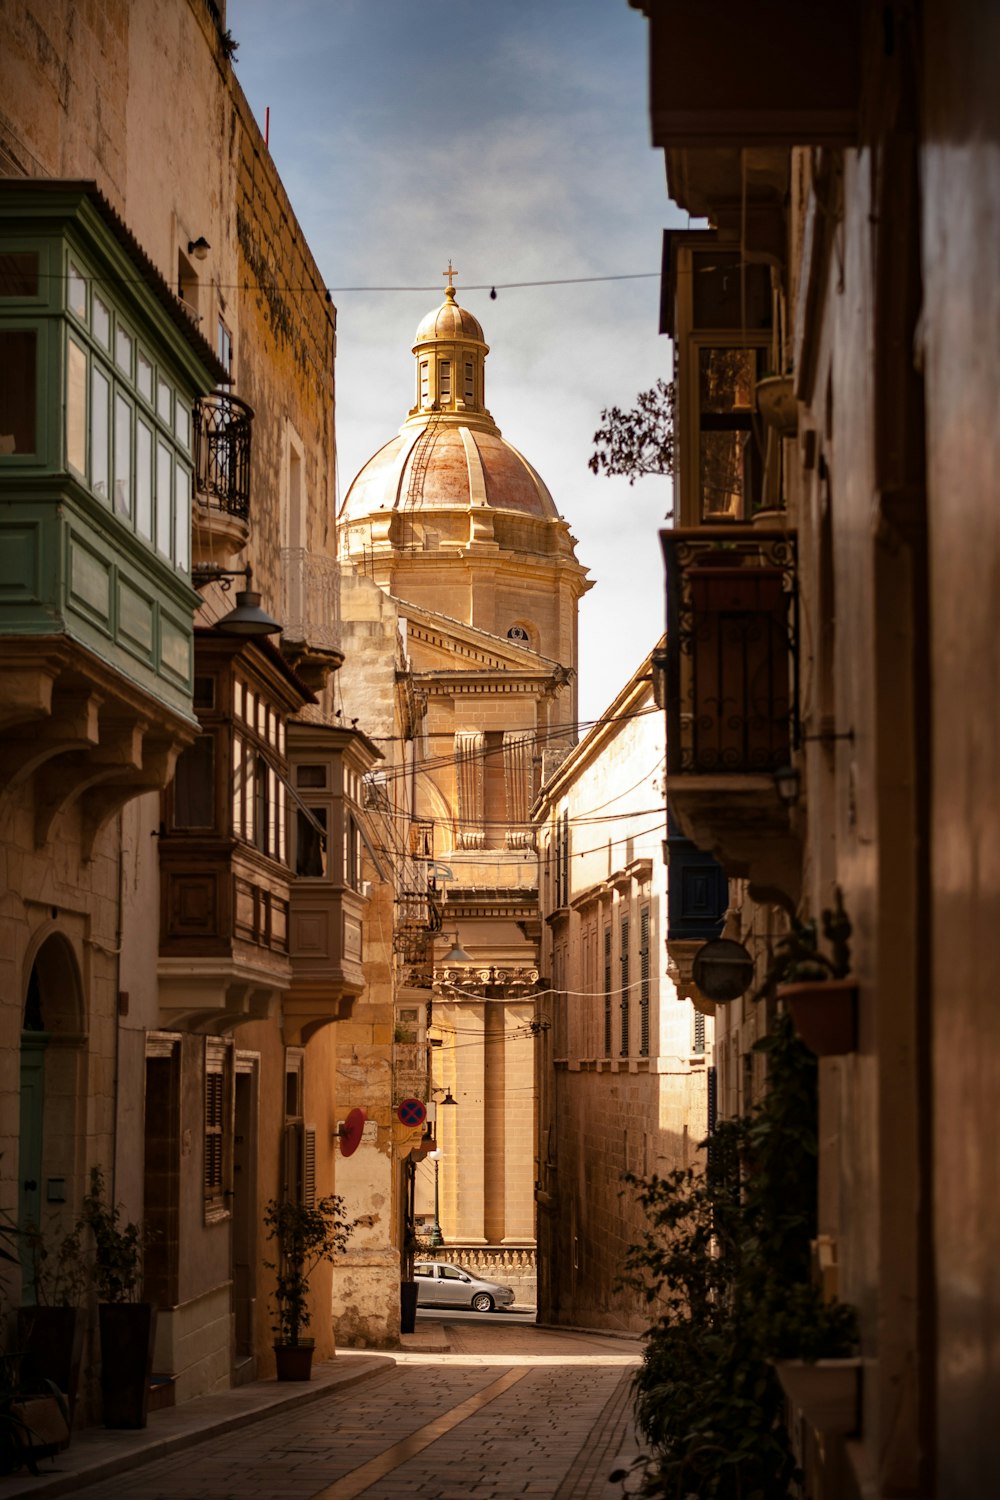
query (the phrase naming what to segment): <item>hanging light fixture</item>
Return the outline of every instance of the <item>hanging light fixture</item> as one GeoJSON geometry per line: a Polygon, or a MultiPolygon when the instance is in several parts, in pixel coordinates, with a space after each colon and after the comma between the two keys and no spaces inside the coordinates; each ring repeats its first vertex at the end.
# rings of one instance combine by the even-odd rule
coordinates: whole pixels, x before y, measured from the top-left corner
{"type": "Polygon", "coordinates": [[[223,590],[229,590],[233,577],[244,577],[247,588],[237,592],[235,608],[215,622],[215,629],[223,634],[245,639],[261,638],[281,632],[283,627],[261,607],[261,594],[252,589],[252,567],[248,564],[245,569],[233,570],[218,568],[211,565],[196,565],[192,570],[192,581],[197,589],[213,581],[221,582],[223,590]]]}
{"type": "Polygon", "coordinates": [[[457,930],[454,935],[453,947],[441,961],[443,967],[473,966],[475,962],[460,946],[457,930]]]}

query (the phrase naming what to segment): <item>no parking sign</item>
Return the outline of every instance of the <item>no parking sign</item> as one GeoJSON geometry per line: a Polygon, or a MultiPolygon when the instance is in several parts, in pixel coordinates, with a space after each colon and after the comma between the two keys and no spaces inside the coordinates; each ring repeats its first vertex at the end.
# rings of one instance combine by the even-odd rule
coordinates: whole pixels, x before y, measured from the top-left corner
{"type": "Polygon", "coordinates": [[[407,1098],[400,1103],[397,1108],[397,1117],[404,1126],[415,1128],[423,1124],[427,1116],[426,1106],[421,1100],[414,1098],[407,1098]]]}

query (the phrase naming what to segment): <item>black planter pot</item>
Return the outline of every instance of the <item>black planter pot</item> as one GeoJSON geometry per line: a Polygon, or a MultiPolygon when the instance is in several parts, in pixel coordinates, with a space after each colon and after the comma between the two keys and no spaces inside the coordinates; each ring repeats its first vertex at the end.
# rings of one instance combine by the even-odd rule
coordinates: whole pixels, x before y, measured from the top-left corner
{"type": "Polygon", "coordinates": [[[417,1281],[402,1281],[401,1286],[401,1308],[400,1329],[401,1333],[414,1333],[415,1325],[418,1291],[417,1281]]]}
{"type": "Polygon", "coordinates": [[[111,1428],[142,1428],[146,1426],[151,1371],[152,1367],[156,1309],[151,1303],[101,1303],[99,1307],[101,1348],[101,1387],[104,1426],[111,1428]]]}
{"type": "Polygon", "coordinates": [[[314,1350],[314,1340],[308,1339],[294,1344],[278,1343],[273,1344],[276,1361],[276,1373],[278,1381],[307,1381],[311,1379],[311,1368],[314,1350]]]}
{"type": "Polygon", "coordinates": [[[22,1306],[18,1310],[18,1347],[21,1352],[20,1375],[21,1388],[28,1393],[47,1393],[47,1382],[51,1382],[65,1395],[71,1415],[75,1405],[79,1380],[85,1322],[82,1308],[36,1306],[22,1306]]]}

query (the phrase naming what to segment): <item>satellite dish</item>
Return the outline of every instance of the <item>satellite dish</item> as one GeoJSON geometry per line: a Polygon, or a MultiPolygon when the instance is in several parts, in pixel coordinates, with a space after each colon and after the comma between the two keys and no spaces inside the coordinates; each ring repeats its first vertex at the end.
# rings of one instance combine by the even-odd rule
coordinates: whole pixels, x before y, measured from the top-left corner
{"type": "Polygon", "coordinates": [[[351,1109],[345,1121],[339,1123],[337,1129],[341,1153],[345,1158],[353,1155],[361,1141],[364,1128],[367,1119],[366,1110],[359,1108],[351,1109]]]}

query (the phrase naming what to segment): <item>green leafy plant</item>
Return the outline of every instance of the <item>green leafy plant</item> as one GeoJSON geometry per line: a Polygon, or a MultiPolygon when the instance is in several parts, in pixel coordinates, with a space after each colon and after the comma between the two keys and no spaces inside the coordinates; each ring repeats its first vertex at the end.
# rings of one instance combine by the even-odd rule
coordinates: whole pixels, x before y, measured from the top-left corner
{"type": "Polygon", "coordinates": [[[816,919],[799,920],[793,917],[790,930],[777,942],[765,979],[753,998],[758,999],[773,995],[777,984],[809,980],[823,980],[833,978],[846,978],[850,972],[850,941],[852,926],[843,905],[842,895],[838,886],[833,907],[822,911],[822,932],[831,952],[824,952],[820,945],[816,919]]]}
{"type": "Polygon", "coordinates": [[[648,475],[671,475],[674,468],[674,432],[675,386],[660,379],[653,388],[639,393],[634,407],[626,411],[617,407],[601,410],[602,425],[594,435],[595,450],[588,462],[588,467],[595,475],[603,472],[609,477],[626,477],[632,486],[638,478],[648,475]]]}
{"type": "Polygon", "coordinates": [[[321,1263],[333,1261],[343,1252],[359,1220],[348,1220],[343,1214],[343,1199],[338,1195],[329,1195],[309,1205],[274,1198],[265,1205],[264,1221],[268,1241],[276,1243],[277,1260],[263,1262],[266,1267],[276,1272],[276,1285],[273,1299],[276,1321],[271,1327],[281,1343],[299,1344],[311,1320],[308,1298],[310,1277],[321,1263]]]}
{"type": "Polygon", "coordinates": [[[135,1302],[140,1300],[146,1237],[143,1227],[133,1222],[124,1222],[121,1205],[108,1204],[105,1198],[105,1182],[102,1167],[95,1166],[91,1168],[89,1192],[84,1196],[82,1214],[76,1225],[76,1233],[90,1233],[93,1243],[92,1273],[99,1300],[111,1303],[135,1302]]]}
{"type": "Polygon", "coordinates": [[[53,1219],[48,1230],[32,1223],[22,1226],[21,1233],[27,1254],[30,1281],[37,1304],[50,1307],[79,1307],[84,1301],[89,1281],[89,1268],[83,1242],[82,1225],[78,1222],[70,1231],[65,1231],[57,1219],[53,1219]]]}
{"type": "Polygon", "coordinates": [[[706,1500],[764,1500],[787,1493],[796,1468],[784,1425],[784,1398],[771,1361],[795,1348],[797,1357],[814,1358],[847,1346],[856,1333],[852,1309],[824,1303],[810,1280],[810,1243],[816,1232],[816,1059],[796,1037],[789,1017],[780,1014],[770,1035],[757,1045],[768,1058],[769,1091],[748,1117],[723,1122],[702,1146],[703,1165],[648,1179],[628,1178],[645,1210],[648,1232],[627,1254],[625,1281],[642,1292],[658,1316],[647,1333],[644,1361],[636,1380],[636,1417],[653,1450],[641,1462],[643,1495],[706,1500]]]}

